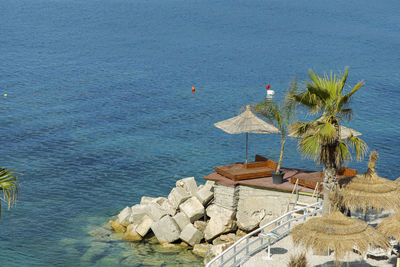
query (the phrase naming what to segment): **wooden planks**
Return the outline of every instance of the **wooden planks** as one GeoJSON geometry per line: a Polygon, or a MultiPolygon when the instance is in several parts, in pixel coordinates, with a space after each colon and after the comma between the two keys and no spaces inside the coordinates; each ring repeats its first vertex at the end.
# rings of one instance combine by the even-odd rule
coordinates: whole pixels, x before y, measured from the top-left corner
{"type": "Polygon", "coordinates": [[[268,176],[271,176],[271,173],[272,169],[268,168],[265,163],[263,164],[252,165],[250,168],[248,163],[246,167],[245,164],[234,164],[230,165],[218,166],[215,167],[215,171],[219,174],[224,176],[234,181],[238,181],[242,180],[251,179],[268,176]]]}

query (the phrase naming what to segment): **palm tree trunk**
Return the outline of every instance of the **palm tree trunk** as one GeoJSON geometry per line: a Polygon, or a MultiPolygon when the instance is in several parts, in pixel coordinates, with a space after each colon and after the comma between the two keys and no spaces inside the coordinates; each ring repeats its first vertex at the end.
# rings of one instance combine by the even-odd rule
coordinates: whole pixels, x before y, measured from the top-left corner
{"type": "Polygon", "coordinates": [[[283,138],[281,144],[281,151],[280,156],[276,170],[277,173],[280,172],[281,165],[283,158],[284,149],[284,145],[286,140],[287,139],[283,138]]]}
{"type": "Polygon", "coordinates": [[[323,175],[323,185],[324,199],[322,209],[322,216],[329,215],[331,211],[331,202],[329,197],[334,188],[337,176],[337,169],[333,166],[324,166],[323,175]]]}

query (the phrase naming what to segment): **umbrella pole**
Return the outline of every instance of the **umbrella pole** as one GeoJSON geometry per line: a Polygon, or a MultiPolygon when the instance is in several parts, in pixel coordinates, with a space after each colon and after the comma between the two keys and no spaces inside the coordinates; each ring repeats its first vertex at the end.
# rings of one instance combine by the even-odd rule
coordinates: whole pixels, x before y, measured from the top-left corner
{"type": "Polygon", "coordinates": [[[248,145],[248,134],[246,131],[246,150],[245,163],[249,162],[248,161],[247,159],[248,145]]]}

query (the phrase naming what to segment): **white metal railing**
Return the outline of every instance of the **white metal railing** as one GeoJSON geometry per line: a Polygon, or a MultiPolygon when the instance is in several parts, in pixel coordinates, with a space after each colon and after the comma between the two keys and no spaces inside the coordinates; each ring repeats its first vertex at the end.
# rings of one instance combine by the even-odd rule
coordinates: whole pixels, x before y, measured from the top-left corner
{"type": "Polygon", "coordinates": [[[319,213],[322,214],[322,200],[306,206],[286,213],[265,225],[251,232],[237,241],[231,246],[216,257],[206,264],[206,267],[217,266],[236,266],[243,262],[252,255],[266,247],[268,247],[268,257],[270,257],[270,246],[289,234],[292,226],[292,222],[300,221],[302,218],[304,221],[309,217],[314,216],[319,213]],[[273,226],[273,229],[267,232],[262,232],[265,228],[273,226]],[[295,214],[297,215],[302,214],[299,216],[293,216],[295,214]]]}

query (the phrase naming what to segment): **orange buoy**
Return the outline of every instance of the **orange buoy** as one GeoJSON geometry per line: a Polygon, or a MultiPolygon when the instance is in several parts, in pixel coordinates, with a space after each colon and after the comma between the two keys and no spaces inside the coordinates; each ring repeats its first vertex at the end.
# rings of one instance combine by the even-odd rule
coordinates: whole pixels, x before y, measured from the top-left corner
{"type": "Polygon", "coordinates": [[[195,88],[196,87],[192,86],[192,94],[196,93],[195,92],[195,88]]]}

